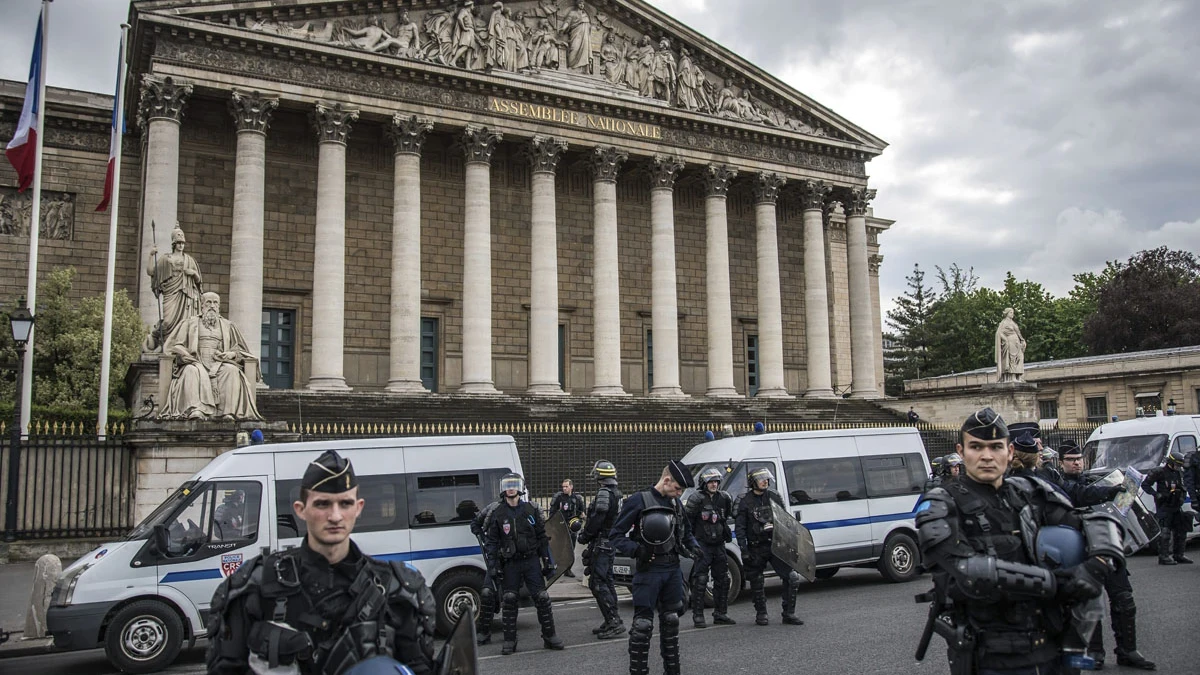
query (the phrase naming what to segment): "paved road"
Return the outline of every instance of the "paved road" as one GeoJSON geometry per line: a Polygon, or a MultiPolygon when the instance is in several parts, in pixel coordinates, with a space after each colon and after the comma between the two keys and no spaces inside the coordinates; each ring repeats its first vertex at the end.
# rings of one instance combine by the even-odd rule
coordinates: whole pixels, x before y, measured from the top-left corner
{"type": "MultiPolygon", "coordinates": [[[[926,612],[913,602],[913,595],[928,587],[928,577],[909,584],[891,585],[871,570],[843,570],[833,579],[806,586],[800,596],[799,613],[807,624],[796,628],[779,624],[778,582],[768,585],[772,624],[767,627],[752,626],[753,608],[744,598],[730,609],[739,626],[690,629],[690,617],[685,617],[681,638],[684,671],[735,674],[774,675],[801,671],[824,674],[889,675],[900,673],[947,675],[942,643],[937,637],[925,663],[917,664],[912,658],[926,612]]],[[[1142,652],[1159,663],[1159,672],[1171,674],[1200,674],[1200,610],[1200,566],[1158,567],[1153,557],[1139,556],[1132,561],[1142,652]]],[[[569,647],[563,653],[541,650],[532,608],[521,611],[519,652],[502,658],[498,641],[481,649],[481,675],[522,672],[586,673],[590,675],[621,675],[627,672],[626,640],[599,642],[589,632],[599,621],[599,614],[590,600],[557,602],[554,610],[560,633],[569,647]]],[[[0,671],[8,675],[99,675],[113,672],[99,651],[0,660],[0,671]]],[[[200,646],[182,656],[169,673],[203,673],[200,646]]],[[[1108,672],[1139,672],[1115,667],[1110,631],[1106,638],[1110,651],[1108,672]]],[[[627,599],[621,605],[627,622],[633,608],[627,599]]],[[[652,664],[657,657],[657,647],[652,650],[652,664]]],[[[1200,558],[1194,545],[1191,556],[1200,558]]],[[[662,672],[656,663],[651,672],[662,672]]]]}

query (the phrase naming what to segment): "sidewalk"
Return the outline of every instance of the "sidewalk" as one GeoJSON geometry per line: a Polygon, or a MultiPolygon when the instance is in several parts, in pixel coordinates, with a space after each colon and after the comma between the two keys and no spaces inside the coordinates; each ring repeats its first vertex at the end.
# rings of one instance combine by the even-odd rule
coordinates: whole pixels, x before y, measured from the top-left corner
{"type": "Polygon", "coordinates": [[[0,657],[11,657],[45,652],[52,643],[52,639],[22,640],[26,613],[32,590],[35,563],[31,562],[0,564],[0,629],[11,632],[8,642],[0,646],[0,657]]]}

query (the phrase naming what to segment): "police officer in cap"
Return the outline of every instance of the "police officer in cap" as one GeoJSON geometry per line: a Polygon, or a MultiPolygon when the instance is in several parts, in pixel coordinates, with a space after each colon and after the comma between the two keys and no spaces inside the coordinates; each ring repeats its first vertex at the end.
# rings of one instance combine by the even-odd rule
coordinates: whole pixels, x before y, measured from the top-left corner
{"type": "Polygon", "coordinates": [[[470,527],[480,545],[485,564],[485,573],[480,592],[480,604],[479,613],[476,619],[476,644],[483,645],[490,643],[492,624],[496,613],[499,609],[500,591],[497,579],[499,575],[497,571],[498,561],[488,555],[485,543],[485,534],[488,528],[491,516],[503,501],[503,495],[477,512],[473,518],[470,527]]]}
{"type": "Polygon", "coordinates": [[[586,524],[579,536],[579,542],[586,546],[583,556],[585,574],[589,576],[588,585],[603,616],[603,623],[592,631],[600,639],[612,639],[623,635],[626,629],[618,610],[616,591],[612,571],[614,551],[609,539],[609,534],[617,517],[622,495],[618,485],[616,468],[611,462],[603,459],[596,461],[590,472],[590,477],[599,483],[596,495],[588,506],[586,524]]]}
{"type": "MultiPolygon", "coordinates": [[[[1071,608],[1096,602],[1107,578],[1124,564],[1120,527],[1109,515],[1075,510],[1062,492],[1035,476],[1005,476],[1013,455],[1004,421],[988,407],[971,415],[962,426],[958,452],[965,462],[962,477],[923,496],[916,518],[924,565],[933,572],[936,593],[928,625],[947,637],[951,675],[1049,674],[1072,672],[1064,664],[1064,654],[1081,659],[1090,626],[1073,627],[1071,608]],[[1057,536],[1072,539],[1081,563],[1050,570],[1044,540],[1057,536]]],[[[1036,457],[1036,444],[1029,443],[1036,457]]]]}
{"type": "Polygon", "coordinates": [[[698,478],[699,489],[690,495],[685,505],[685,513],[692,532],[699,543],[701,554],[694,561],[691,576],[691,594],[694,626],[698,628],[706,627],[704,605],[710,573],[713,581],[714,623],[731,625],[736,623],[727,613],[730,582],[725,544],[733,539],[730,525],[733,515],[732,497],[726,492],[719,489],[724,474],[714,466],[702,471],[698,478]]]}
{"type": "Polygon", "coordinates": [[[543,514],[535,504],[521,500],[524,490],[524,483],[520,474],[510,473],[502,477],[500,483],[503,501],[492,514],[485,533],[485,556],[498,561],[502,592],[502,617],[504,637],[501,655],[511,655],[516,651],[517,641],[516,627],[519,593],[522,583],[526,587],[534,602],[544,647],[555,650],[565,649],[562,640],[556,636],[550,597],[545,586],[545,578],[552,576],[556,568],[550,552],[543,514]]]}
{"type": "Polygon", "coordinates": [[[1187,534],[1192,530],[1191,514],[1182,511],[1185,500],[1185,491],[1183,469],[1185,462],[1184,456],[1178,450],[1172,450],[1167,456],[1165,464],[1150,471],[1144,480],[1142,486],[1143,490],[1155,498],[1155,515],[1161,528],[1161,535],[1157,545],[1160,565],[1191,564],[1193,561],[1184,555],[1187,534]]]}
{"type": "Polygon", "coordinates": [[[212,599],[206,659],[209,673],[220,675],[259,672],[337,675],[374,656],[388,656],[406,665],[417,674],[432,671],[435,602],[420,572],[400,562],[384,563],[365,555],[349,537],[364,505],[351,464],[331,450],[309,464],[302,479],[299,498],[292,506],[297,520],[304,523],[305,537],[298,547],[253,558],[219,585],[212,599]]]}
{"type": "MultiPolygon", "coordinates": [[[[553,496],[549,509],[551,515],[558,510],[562,513],[565,525],[567,525],[573,552],[577,541],[577,537],[582,527],[582,519],[585,509],[583,496],[573,492],[573,482],[569,479],[564,479],[562,483],[562,489],[553,496]]],[[[572,560],[563,575],[574,579],[575,575],[571,569],[574,561],[572,560]]],[[[568,560],[563,562],[568,565],[568,560]]]]}
{"type": "Polygon", "coordinates": [[[609,535],[612,545],[621,554],[636,559],[632,593],[635,612],[629,636],[630,675],[647,675],[650,643],[653,631],[653,616],[657,607],[659,613],[660,635],[660,649],[664,666],[664,675],[680,675],[679,620],[684,608],[684,583],[680,566],[680,554],[694,555],[699,546],[687,528],[680,496],[686,488],[693,487],[692,475],[682,463],[672,460],[664,469],[659,480],[653,487],[626,498],[609,535]]]}
{"type": "Polygon", "coordinates": [[[765,590],[764,573],[768,563],[783,582],[782,611],[783,624],[803,625],[803,621],[795,615],[795,606],[801,577],[778,557],[772,554],[773,516],[772,502],[784,507],[782,499],[778,492],[769,487],[774,477],[766,466],[750,470],[747,476],[748,491],[739,498],[735,508],[735,530],[739,547],[742,552],[743,568],[750,585],[756,613],[756,624],[760,626],[768,625],[765,590]]]}

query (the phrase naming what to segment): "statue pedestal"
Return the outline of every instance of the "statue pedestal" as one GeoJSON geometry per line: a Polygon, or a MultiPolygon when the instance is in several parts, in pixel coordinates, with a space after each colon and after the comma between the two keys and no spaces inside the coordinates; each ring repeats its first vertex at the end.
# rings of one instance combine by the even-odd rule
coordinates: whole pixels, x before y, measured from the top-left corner
{"type": "Polygon", "coordinates": [[[922,385],[915,391],[900,398],[878,402],[883,406],[904,415],[911,406],[920,416],[922,421],[933,424],[958,426],[971,414],[984,407],[990,407],[1003,417],[1006,423],[1038,421],[1037,385],[1029,382],[1000,382],[964,383],[948,377],[911,381],[922,385]]]}
{"type": "Polygon", "coordinates": [[[288,431],[287,422],[214,422],[194,420],[179,421],[136,420],[131,430],[124,438],[134,448],[136,460],[136,473],[134,507],[134,522],[140,522],[181,484],[219,455],[235,449],[238,431],[262,430],[267,444],[299,441],[299,434],[288,431]]]}

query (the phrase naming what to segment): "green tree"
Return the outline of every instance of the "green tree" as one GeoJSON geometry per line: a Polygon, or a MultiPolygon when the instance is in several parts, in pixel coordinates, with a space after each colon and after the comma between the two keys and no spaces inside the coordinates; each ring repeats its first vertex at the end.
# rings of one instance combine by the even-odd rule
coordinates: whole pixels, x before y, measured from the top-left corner
{"type": "MultiPolygon", "coordinates": [[[[74,267],[56,268],[41,286],[35,316],[33,405],[37,408],[57,410],[96,411],[98,405],[103,329],[104,296],[72,298],[72,287],[76,274],[74,267]]],[[[124,389],[124,375],[131,363],[138,358],[146,331],[138,312],[123,289],[114,295],[110,373],[110,404],[119,408],[124,389]]],[[[14,381],[16,353],[5,317],[3,335],[0,339],[0,361],[11,365],[0,384],[0,396],[10,411],[15,389],[14,381]]],[[[11,306],[3,311],[6,317],[11,306]]]]}
{"type": "Polygon", "coordinates": [[[1101,289],[1111,280],[1121,265],[1115,261],[1107,263],[1105,269],[1098,273],[1088,272],[1073,275],[1075,285],[1065,297],[1055,299],[1055,313],[1058,318],[1058,328],[1056,335],[1058,345],[1054,354],[1059,358],[1069,358],[1087,355],[1090,351],[1083,338],[1084,326],[1085,321],[1096,312],[1101,289]]]}
{"type": "Polygon", "coordinates": [[[903,380],[918,378],[929,372],[929,322],[936,297],[931,287],[925,285],[925,273],[918,265],[914,265],[913,273],[906,277],[907,291],[895,301],[896,307],[886,313],[886,321],[890,331],[886,337],[896,344],[885,360],[885,394],[896,396],[903,393],[903,380]]]}
{"type": "Polygon", "coordinates": [[[930,362],[930,375],[939,375],[969,371],[994,363],[994,330],[1005,305],[1002,296],[992,289],[978,287],[978,278],[972,268],[965,269],[954,263],[948,269],[936,268],[941,289],[930,318],[931,349],[930,362]]]}
{"type": "Polygon", "coordinates": [[[1193,253],[1161,247],[1136,253],[1125,263],[1117,265],[1111,277],[1099,289],[1095,312],[1084,321],[1083,340],[1092,354],[1117,353],[1200,344],[1200,262],[1193,253]]]}

